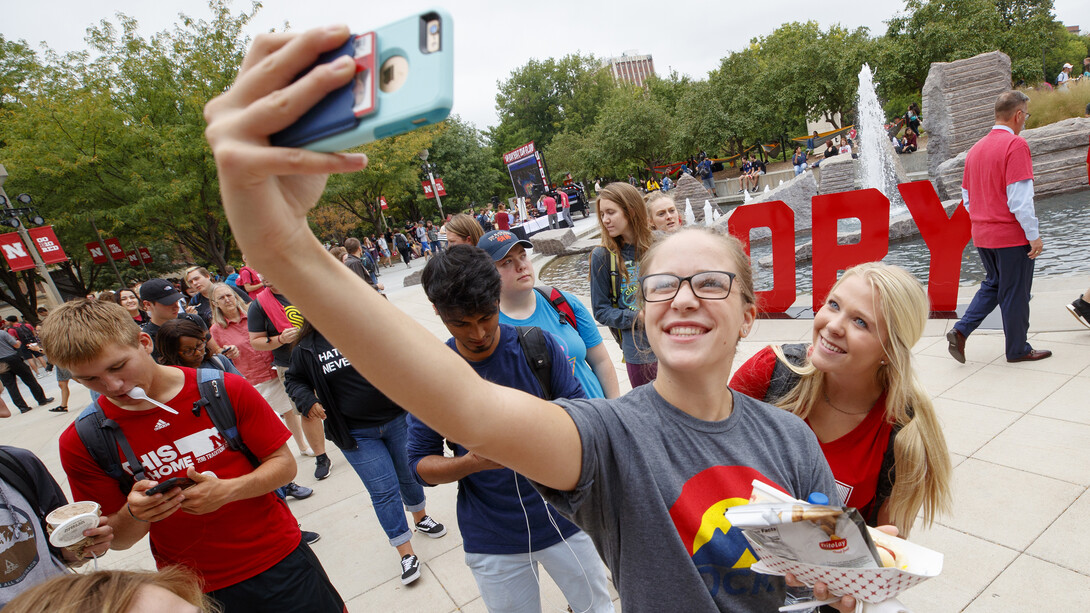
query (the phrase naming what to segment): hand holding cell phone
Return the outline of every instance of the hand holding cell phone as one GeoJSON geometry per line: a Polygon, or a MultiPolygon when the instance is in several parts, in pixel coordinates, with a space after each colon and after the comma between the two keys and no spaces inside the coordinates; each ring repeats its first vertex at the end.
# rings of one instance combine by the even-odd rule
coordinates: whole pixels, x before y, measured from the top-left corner
{"type": "Polygon", "coordinates": [[[299,147],[322,152],[341,151],[382,138],[399,134],[444,120],[449,115],[453,101],[452,19],[443,11],[431,11],[407,18],[374,31],[351,35],[341,47],[320,56],[317,62],[298,76],[303,76],[318,66],[348,56],[354,60],[356,73],[352,81],[327,95],[292,125],[271,136],[270,141],[274,146],[299,147]]]}
{"type": "Polygon", "coordinates": [[[147,496],[168,492],[175,487],[179,487],[184,490],[195,485],[194,481],[187,477],[172,477],[150,488],[143,493],[147,496]]]}

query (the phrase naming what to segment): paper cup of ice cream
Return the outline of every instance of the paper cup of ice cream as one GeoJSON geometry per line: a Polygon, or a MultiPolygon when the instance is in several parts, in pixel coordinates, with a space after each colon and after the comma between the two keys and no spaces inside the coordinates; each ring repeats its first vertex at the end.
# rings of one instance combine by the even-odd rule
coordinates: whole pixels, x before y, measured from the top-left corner
{"type": "Polygon", "coordinates": [[[64,548],[82,547],[84,539],[93,540],[83,535],[84,531],[98,527],[100,514],[100,504],[90,501],[81,501],[59,507],[46,516],[47,527],[50,533],[49,541],[53,546],[64,548]]]}

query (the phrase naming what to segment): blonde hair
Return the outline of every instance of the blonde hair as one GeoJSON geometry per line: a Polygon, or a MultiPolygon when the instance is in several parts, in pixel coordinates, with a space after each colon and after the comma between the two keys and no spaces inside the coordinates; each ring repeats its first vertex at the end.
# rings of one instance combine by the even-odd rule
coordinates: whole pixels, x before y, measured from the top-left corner
{"type": "Polygon", "coordinates": [[[145,587],[156,586],[167,590],[204,612],[215,613],[222,609],[203,593],[201,581],[192,571],[180,566],[171,566],[157,572],[147,571],[97,571],[85,574],[64,574],[34,586],[14,598],[4,609],[5,613],[37,613],[45,611],[52,613],[126,613],[131,610],[139,591],[145,587]]]}
{"type": "MultiPolygon", "coordinates": [[[[665,201],[675,205],[676,209],[677,204],[674,198],[670,195],[661,191],[655,191],[650,193],[646,197],[645,207],[647,218],[648,227],[653,229],[654,225],[653,209],[659,201],[665,201]]],[[[680,211],[678,211],[678,220],[680,225],[684,224],[680,211]]]]}
{"type": "Polygon", "coordinates": [[[99,300],[79,299],[65,303],[50,313],[39,329],[41,343],[51,362],[63,368],[86,363],[94,359],[109,345],[138,346],[141,331],[130,313],[117,303],[99,300]]]}
{"type": "Polygon", "coordinates": [[[474,217],[464,213],[460,213],[453,216],[450,220],[446,222],[446,230],[448,234],[452,232],[460,237],[465,237],[475,247],[484,233],[483,229],[474,217]]]}
{"type": "MultiPolygon", "coordinates": [[[[636,260],[641,259],[644,253],[651,247],[652,238],[648,220],[647,211],[643,198],[635,187],[623,182],[614,182],[602,188],[599,193],[599,206],[603,199],[612,201],[618,205],[628,224],[635,236],[635,244],[636,260]]],[[[606,230],[599,211],[597,219],[601,235],[601,246],[607,249],[617,257],[622,262],[621,249],[624,244],[623,237],[612,238],[606,230]]],[[[627,281],[627,267],[622,265],[617,267],[621,278],[627,281]]]]}
{"type": "MultiPolygon", "coordinates": [[[[880,337],[887,364],[878,367],[877,381],[886,394],[886,421],[901,428],[894,440],[894,460],[896,479],[888,501],[891,522],[898,527],[901,536],[907,537],[921,508],[925,525],[930,526],[938,513],[949,510],[952,472],[948,449],[931,398],[919,381],[912,363],[912,348],[922,335],[929,311],[928,299],[921,284],[903,268],[871,261],[849,268],[832,288],[832,293],[848,278],[859,276],[871,287],[876,312],[881,314],[886,326],[880,337]]],[[[799,383],[779,401],[778,405],[805,419],[826,393],[827,378],[808,361],[801,367],[793,366],[785,357],[780,347],[773,346],[776,356],[801,376],[799,383]]]]}
{"type": "Polygon", "coordinates": [[[234,305],[244,317],[246,313],[245,304],[240,304],[241,300],[236,292],[226,283],[218,282],[213,284],[210,291],[212,319],[214,324],[218,324],[222,328],[228,327],[228,321],[222,312],[218,301],[216,298],[216,293],[220,288],[227,289],[234,300],[234,305]]]}

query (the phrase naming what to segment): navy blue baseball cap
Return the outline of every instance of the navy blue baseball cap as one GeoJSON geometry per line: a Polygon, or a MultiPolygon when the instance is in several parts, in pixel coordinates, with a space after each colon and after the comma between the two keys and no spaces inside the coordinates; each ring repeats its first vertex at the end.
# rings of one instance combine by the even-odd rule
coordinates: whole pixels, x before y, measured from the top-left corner
{"type": "Polygon", "coordinates": [[[483,249],[491,256],[494,261],[501,261],[515,245],[520,245],[527,249],[533,248],[533,244],[529,240],[520,239],[512,232],[504,230],[495,230],[485,233],[477,243],[477,247],[483,249]]]}

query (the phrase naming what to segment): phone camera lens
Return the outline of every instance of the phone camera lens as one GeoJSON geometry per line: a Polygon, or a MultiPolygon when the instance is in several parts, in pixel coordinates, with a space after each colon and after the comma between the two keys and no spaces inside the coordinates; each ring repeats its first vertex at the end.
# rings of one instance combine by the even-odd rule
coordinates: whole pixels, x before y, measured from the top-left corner
{"type": "Polygon", "coordinates": [[[438,24],[432,23],[429,27],[429,33],[435,35],[438,31],[438,24]]]}

